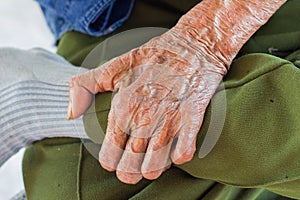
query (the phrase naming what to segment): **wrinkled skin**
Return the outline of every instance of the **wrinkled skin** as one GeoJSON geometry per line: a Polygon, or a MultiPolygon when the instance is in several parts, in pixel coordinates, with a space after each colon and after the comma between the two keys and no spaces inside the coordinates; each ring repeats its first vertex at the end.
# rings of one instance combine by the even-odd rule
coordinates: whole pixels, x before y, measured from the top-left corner
{"type": "Polygon", "coordinates": [[[99,161],[102,167],[110,171],[116,171],[117,177],[123,182],[132,184],[136,183],[144,177],[148,179],[157,179],[172,163],[179,164],[187,162],[192,159],[196,149],[196,137],[201,126],[205,110],[221,80],[226,73],[232,60],[241,47],[258,28],[266,22],[269,18],[285,1],[278,0],[270,2],[258,0],[246,1],[214,1],[204,0],[181,18],[177,25],[164,34],[133,50],[114,59],[95,69],[73,77],[70,82],[70,102],[68,115],[71,120],[83,114],[90,104],[92,94],[105,91],[118,91],[113,99],[111,110],[109,114],[107,131],[99,155],[99,161]],[[228,16],[229,10],[232,15],[228,16]]]}

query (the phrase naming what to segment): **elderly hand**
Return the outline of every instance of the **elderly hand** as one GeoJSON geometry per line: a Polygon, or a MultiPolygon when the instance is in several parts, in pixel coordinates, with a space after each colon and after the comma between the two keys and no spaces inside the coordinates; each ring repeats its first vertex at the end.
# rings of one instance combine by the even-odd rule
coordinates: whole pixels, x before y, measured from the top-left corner
{"type": "Polygon", "coordinates": [[[144,177],[150,179],[155,179],[173,163],[182,164],[192,159],[196,148],[196,138],[201,125],[206,108],[221,80],[226,73],[231,62],[241,47],[258,28],[266,22],[269,18],[285,1],[277,0],[270,2],[266,0],[237,1],[214,1],[204,0],[180,19],[177,25],[162,35],[151,40],[140,47],[118,57],[93,70],[73,77],[70,82],[70,93],[69,118],[73,119],[83,114],[90,104],[92,94],[105,91],[118,91],[112,101],[111,110],[109,114],[107,131],[99,155],[99,161],[102,167],[110,171],[116,170],[118,178],[125,183],[135,184],[144,177]]]}

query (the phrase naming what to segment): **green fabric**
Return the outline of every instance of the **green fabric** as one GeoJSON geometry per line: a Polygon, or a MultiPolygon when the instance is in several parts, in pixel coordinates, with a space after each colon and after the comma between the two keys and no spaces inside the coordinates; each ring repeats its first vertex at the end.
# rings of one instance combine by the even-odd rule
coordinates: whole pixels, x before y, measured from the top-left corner
{"type": "Polygon", "coordinates": [[[300,21],[299,19],[300,15],[299,10],[300,2],[296,0],[288,0],[271,18],[267,23],[256,32],[253,36],[244,46],[240,51],[239,56],[251,53],[266,53],[274,55],[283,58],[287,56],[300,48],[300,21]]]}
{"type": "MultiPolygon", "coordinates": [[[[199,159],[196,152],[194,159],[189,163],[171,168],[155,181],[144,180],[136,185],[127,185],[118,181],[114,174],[107,172],[100,167],[97,160],[92,157],[85,149],[80,140],[74,139],[49,139],[38,142],[26,150],[23,162],[23,171],[25,187],[28,199],[177,199],[245,199],[249,200],[256,199],[288,199],[274,193],[300,199],[300,162],[298,158],[300,153],[300,116],[298,112],[300,106],[298,86],[300,82],[300,51],[296,51],[300,46],[300,14],[297,10],[300,6],[300,1],[290,0],[250,39],[240,52],[240,58],[234,61],[229,73],[224,79],[227,99],[227,112],[225,125],[218,143],[210,154],[203,159],[199,159]],[[273,54],[282,58],[264,54],[248,54],[257,52],[273,54]]],[[[145,26],[156,26],[171,27],[181,15],[194,5],[198,1],[145,0],[136,2],[132,15],[122,28],[117,32],[130,28],[145,26]],[[146,18],[139,16],[152,16],[146,18]]],[[[104,37],[96,38],[73,32],[69,32],[63,36],[59,44],[58,52],[75,65],[80,65],[88,52],[100,42],[103,41],[104,37]]],[[[110,106],[110,93],[104,93],[96,96],[94,108],[102,128],[106,127],[108,113],[110,106]]],[[[197,145],[201,145],[210,121],[211,104],[206,113],[203,125],[198,138],[197,145]]],[[[219,90],[212,101],[216,104],[220,103],[221,95],[224,90],[219,90]]],[[[94,127],[85,127],[91,131],[94,127]]],[[[85,123],[90,118],[85,117],[85,123]]]]}
{"type": "MultiPolygon", "coordinates": [[[[136,185],[130,185],[124,184],[117,180],[113,173],[106,171],[99,167],[98,162],[81,146],[82,144],[66,139],[48,139],[41,142],[37,142],[32,149],[32,147],[27,150],[26,154],[32,158],[39,159],[43,158],[46,160],[36,160],[25,159],[24,164],[28,169],[25,177],[26,189],[28,199],[52,199],[64,200],[83,199],[119,199],[130,199],[134,200],[145,199],[159,199],[163,200],[168,199],[184,199],[188,200],[199,199],[215,200],[250,199],[278,199],[279,196],[262,189],[244,189],[221,184],[210,180],[199,179],[191,176],[187,173],[175,167],[173,167],[166,172],[158,179],[154,181],[144,180],[136,185]],[[74,160],[70,162],[70,154],[80,159],[80,162],[74,160]],[[56,156],[48,156],[49,152],[56,154],[56,156]],[[81,152],[80,157],[77,152],[81,152]],[[59,162],[61,166],[56,166],[59,162]],[[41,161],[44,165],[40,165],[41,161]],[[76,179],[80,180],[79,183],[76,179]]],[[[283,200],[288,198],[279,197],[283,200]]]]}
{"type": "MultiPolygon", "coordinates": [[[[256,187],[272,189],[275,184],[280,187],[279,183],[284,183],[285,187],[284,191],[275,190],[279,193],[300,198],[300,161],[298,158],[300,154],[300,122],[300,115],[298,111],[300,107],[299,99],[300,93],[298,89],[300,82],[300,70],[290,63],[282,59],[264,54],[251,54],[236,60],[232,66],[230,73],[224,80],[227,99],[227,111],[225,124],[220,138],[217,144],[209,155],[203,159],[199,159],[196,155],[191,162],[178,166],[180,168],[196,177],[214,180],[232,185],[244,187],[256,187]],[[293,184],[288,185],[285,183],[295,180],[293,184]],[[288,187],[291,191],[285,192],[288,187]]],[[[210,108],[208,110],[200,135],[204,135],[206,131],[210,114],[210,108]]],[[[200,145],[203,138],[200,136],[196,144],[200,145]]],[[[219,94],[217,93],[214,102],[218,102],[219,94]]]]}
{"type": "Polygon", "coordinates": [[[81,145],[77,139],[71,139],[59,139],[47,140],[37,143],[28,149],[23,160],[23,175],[27,198],[28,199],[36,199],[51,200],[55,199],[59,200],[68,199],[77,199],[79,194],[77,189],[78,179],[78,170],[81,157],[81,145]]]}

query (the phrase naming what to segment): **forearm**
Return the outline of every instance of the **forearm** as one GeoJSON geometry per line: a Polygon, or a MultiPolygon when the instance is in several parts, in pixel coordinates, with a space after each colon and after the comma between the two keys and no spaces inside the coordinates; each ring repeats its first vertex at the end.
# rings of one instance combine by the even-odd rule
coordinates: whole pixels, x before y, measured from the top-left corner
{"type": "Polygon", "coordinates": [[[174,28],[178,32],[186,36],[185,39],[190,43],[197,48],[206,50],[214,60],[213,62],[223,64],[228,69],[233,59],[245,43],[262,25],[266,23],[271,16],[287,1],[285,0],[275,0],[271,1],[267,0],[252,0],[244,1],[234,0],[230,1],[220,0],[204,0],[193,8],[185,15],[182,17],[174,28]]]}

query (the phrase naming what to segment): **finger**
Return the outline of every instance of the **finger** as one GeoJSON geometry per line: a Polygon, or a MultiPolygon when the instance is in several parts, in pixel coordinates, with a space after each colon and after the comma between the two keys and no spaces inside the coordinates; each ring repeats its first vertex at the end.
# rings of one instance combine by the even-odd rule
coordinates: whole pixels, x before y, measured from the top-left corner
{"type": "Polygon", "coordinates": [[[178,164],[182,164],[191,160],[196,150],[196,141],[199,130],[202,123],[204,111],[200,110],[196,108],[191,108],[193,109],[182,109],[185,111],[181,112],[183,114],[182,119],[184,119],[185,123],[181,125],[181,127],[178,133],[177,142],[174,149],[172,150],[171,155],[171,156],[173,163],[178,164]]]}
{"type": "Polygon", "coordinates": [[[121,90],[113,97],[111,109],[109,114],[107,131],[101,150],[99,154],[99,161],[102,166],[109,171],[116,170],[124,152],[128,137],[131,130],[131,121],[132,116],[129,114],[128,97],[128,91],[124,90],[121,90]]]}
{"type": "Polygon", "coordinates": [[[125,132],[116,125],[115,119],[114,110],[110,110],[108,124],[105,137],[99,153],[99,161],[102,167],[107,170],[110,171],[115,171],[121,158],[124,151],[128,136],[125,132]]]}
{"type": "Polygon", "coordinates": [[[140,138],[130,137],[126,145],[126,149],[123,154],[118,166],[117,171],[117,175],[118,179],[125,183],[130,184],[134,184],[138,182],[142,179],[141,166],[143,161],[147,146],[148,142],[148,138],[140,138]]]}
{"type": "Polygon", "coordinates": [[[188,131],[184,132],[184,130],[179,136],[177,142],[176,147],[175,145],[174,151],[172,151],[171,157],[174,164],[178,164],[177,165],[185,163],[191,160],[196,150],[196,139],[197,133],[189,133],[188,131]],[[189,136],[188,137],[184,134],[189,134],[189,136]]]}
{"type": "Polygon", "coordinates": [[[92,93],[94,94],[100,92],[107,91],[111,91],[115,90],[115,86],[118,81],[131,69],[133,63],[132,62],[132,54],[128,53],[113,59],[94,69],[82,74],[77,75],[78,80],[80,83],[80,85],[86,88],[92,93]]]}
{"type": "Polygon", "coordinates": [[[76,77],[72,77],[69,84],[69,97],[68,114],[67,119],[74,119],[78,117],[84,113],[87,110],[91,103],[92,99],[92,94],[85,88],[80,86],[76,80],[76,77]]]}
{"type": "Polygon", "coordinates": [[[170,153],[172,143],[178,129],[177,122],[180,116],[176,115],[179,113],[176,110],[171,112],[166,112],[165,122],[163,124],[161,128],[156,129],[155,133],[151,139],[149,143],[142,167],[142,173],[145,178],[152,180],[158,178],[162,173],[164,171],[169,168],[171,164],[170,153]]]}
{"type": "Polygon", "coordinates": [[[132,56],[129,54],[125,54],[112,60],[95,69],[86,72],[75,76],[70,80],[69,88],[70,88],[69,106],[68,113],[68,119],[73,119],[78,117],[82,115],[88,108],[91,102],[92,94],[95,94],[99,92],[108,91],[112,91],[116,89],[116,85],[122,78],[128,72],[132,66],[132,56]]]}
{"type": "MultiPolygon", "coordinates": [[[[148,151],[147,152],[144,159],[141,170],[144,178],[151,180],[157,179],[171,164],[171,160],[169,157],[170,155],[170,151],[172,142],[169,142],[169,143],[164,146],[163,146],[155,151],[153,149],[148,151]]],[[[156,141],[152,142],[150,140],[149,146],[157,146],[156,141]]]]}

